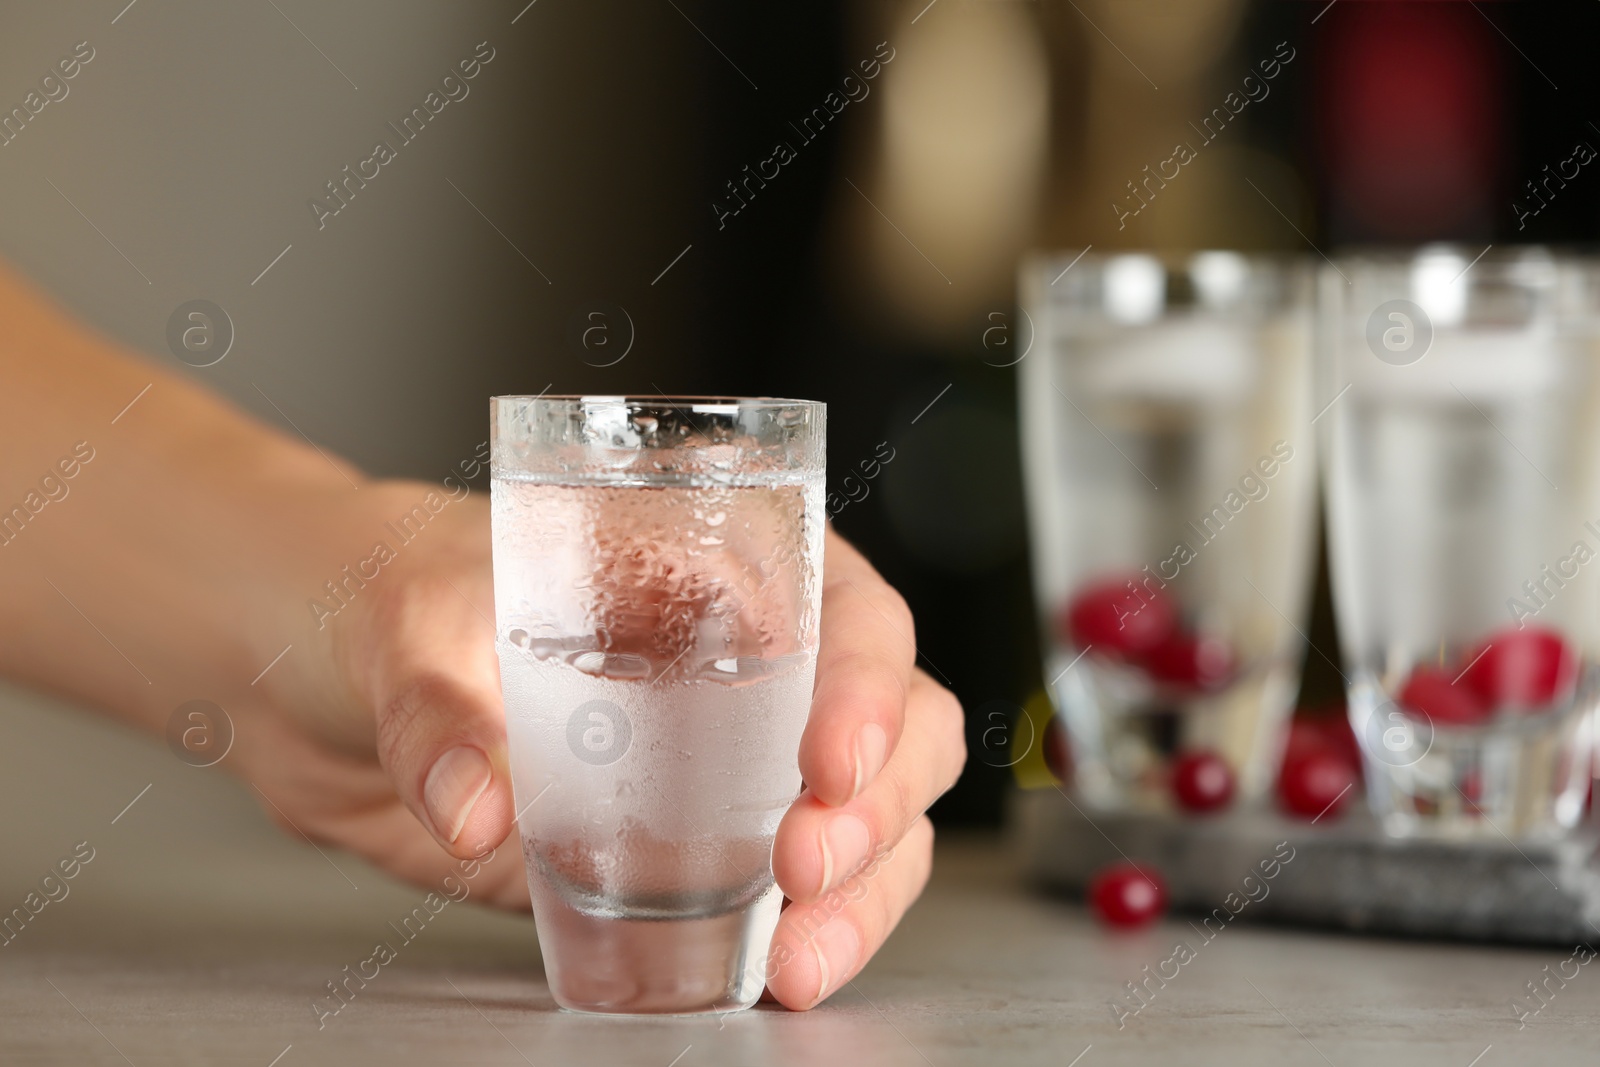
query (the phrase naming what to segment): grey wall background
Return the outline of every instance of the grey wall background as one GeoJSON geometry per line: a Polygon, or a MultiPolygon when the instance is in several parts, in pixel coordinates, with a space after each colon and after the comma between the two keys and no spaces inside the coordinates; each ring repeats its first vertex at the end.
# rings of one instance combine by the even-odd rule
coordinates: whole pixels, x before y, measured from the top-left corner
{"type": "MultiPolygon", "coordinates": [[[[487,396],[497,392],[637,390],[650,381],[674,390],[675,354],[694,350],[682,287],[698,268],[691,254],[653,288],[648,284],[689,241],[687,215],[699,209],[684,171],[658,162],[694,150],[695,114],[681,105],[705,45],[670,6],[558,0],[504,2],[180,0],[11,1],[0,3],[0,101],[8,112],[82,40],[95,51],[78,75],[0,153],[0,254],[97,329],[222,392],[272,425],[300,430],[376,473],[440,478],[487,436],[487,396]],[[206,297],[227,310],[237,330],[233,351],[211,368],[189,369],[167,350],[166,321],[178,304],[206,297]],[[637,324],[638,343],[620,368],[594,369],[566,339],[568,322],[587,300],[625,305],[637,324]],[[496,51],[461,101],[448,104],[413,143],[402,147],[390,129],[483,40],[496,51]],[[306,201],[383,137],[399,155],[320,231],[306,201]]],[[[154,792],[232,839],[276,839],[250,793],[226,774],[198,774],[170,759],[158,739],[6,689],[0,807],[15,827],[0,874],[34,877],[100,808],[158,778],[154,792]]]]}
{"type": "MultiPolygon", "coordinates": [[[[979,340],[985,317],[938,341],[922,327],[951,318],[944,274],[1000,260],[939,243],[945,214],[909,216],[875,182],[892,77],[921,68],[923,132],[960,141],[947,104],[990,76],[967,46],[995,40],[992,22],[1029,18],[1036,5],[943,2],[915,23],[926,4],[892,0],[754,6],[721,0],[0,0],[0,115],[16,105],[81,40],[96,56],[0,155],[0,255],[100,330],[224,393],[264,420],[347,456],[375,474],[441,478],[486,438],[486,397],[511,392],[722,392],[803,396],[828,402],[836,483],[888,441],[898,457],[836,523],[913,603],[925,668],[951,686],[969,708],[969,746],[976,751],[998,700],[1014,713],[1039,680],[1025,559],[1011,369],[996,367],[979,340]],[[723,231],[710,204],[867,56],[889,40],[900,58],[723,231]],[[496,52],[462,101],[451,103],[321,231],[306,202],[357,161],[483,40],[496,52]],[[188,369],[166,347],[168,317],[196,297],[219,303],[237,327],[234,349],[214,367],[188,369]],[[574,344],[572,325],[600,302],[627,310],[635,336],[622,364],[574,344]],[[921,303],[884,307],[885,281],[921,278],[921,303]]],[[[934,816],[996,822],[1008,770],[978,760],[934,816]]],[[[994,198],[933,166],[918,170],[940,185],[939,205],[985,208],[994,198]]],[[[19,746],[55,745],[34,717],[5,736],[19,746]]],[[[1009,293],[982,291],[983,308],[1009,306],[1009,293]]],[[[1002,112],[1012,103],[978,92],[1002,112]]]]}
{"type": "Polygon", "coordinates": [[[63,100],[49,104],[0,155],[0,253],[103,331],[184,370],[165,345],[167,316],[186,299],[209,298],[230,313],[238,340],[221,364],[190,372],[274,424],[286,421],[377,473],[439,477],[485,437],[490,393],[621,389],[654,379],[670,392],[674,366],[665,354],[693,348],[679,286],[694,280],[691,255],[653,288],[648,283],[689,242],[687,214],[701,208],[683,169],[659,163],[694,151],[694,109],[681,106],[706,45],[666,3],[369,0],[331,5],[312,0],[110,0],[0,3],[0,100],[9,111],[80,40],[95,50],[63,100]],[[640,336],[625,368],[589,368],[566,339],[568,320],[593,299],[627,306],[640,336]],[[485,40],[495,53],[460,101],[450,103],[406,146],[385,124],[397,123],[485,40]],[[399,155],[320,231],[307,202],[345,167],[367,158],[381,138],[399,155]]]}

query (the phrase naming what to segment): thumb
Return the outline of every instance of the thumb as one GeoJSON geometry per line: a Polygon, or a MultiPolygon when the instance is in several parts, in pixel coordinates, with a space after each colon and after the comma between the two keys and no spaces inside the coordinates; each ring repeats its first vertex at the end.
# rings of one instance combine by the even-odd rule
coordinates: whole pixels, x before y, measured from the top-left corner
{"type": "Polygon", "coordinates": [[[506,731],[492,627],[446,578],[414,578],[390,590],[381,606],[381,622],[368,632],[373,666],[369,686],[375,711],[378,756],[400,798],[445,849],[458,858],[470,858],[504,841],[514,826],[514,801],[506,753],[506,731]]]}

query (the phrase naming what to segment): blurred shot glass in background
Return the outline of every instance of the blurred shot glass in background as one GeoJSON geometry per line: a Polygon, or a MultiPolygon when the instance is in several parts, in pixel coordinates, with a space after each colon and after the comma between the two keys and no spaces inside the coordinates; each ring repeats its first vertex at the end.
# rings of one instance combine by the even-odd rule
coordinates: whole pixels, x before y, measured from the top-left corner
{"type": "Polygon", "coordinates": [[[1428,247],[1414,252],[1353,256],[1323,270],[1319,285],[1321,305],[1319,393],[1330,406],[1322,420],[1332,576],[1353,729],[1364,750],[1370,804],[1390,833],[1463,837],[1556,834],[1580,821],[1588,797],[1596,678],[1600,536],[1600,376],[1596,372],[1593,269],[1537,248],[1490,252],[1428,247]]]}
{"type": "Polygon", "coordinates": [[[1272,784],[1297,683],[1316,534],[1316,468],[1311,421],[1312,274],[1300,262],[1215,251],[1180,257],[1137,254],[1037,258],[1023,265],[1021,308],[1033,325],[1034,349],[1019,362],[1023,440],[1036,595],[1044,633],[1046,679],[1067,730],[1076,789],[1094,807],[1141,811],[1202,810],[1261,795],[1272,784]],[[1174,770],[1200,768],[1199,791],[1175,783],[1174,770]]]}
{"type": "Polygon", "coordinates": [[[492,526],[497,635],[520,833],[547,980],[555,1000],[566,1009],[606,1013],[690,1013],[741,1009],[754,1004],[765,984],[767,952],[783,899],[771,872],[771,850],[780,819],[800,791],[797,749],[810,707],[817,652],[824,526],[825,405],[791,400],[591,397],[496,397],[492,402],[492,526]]]}

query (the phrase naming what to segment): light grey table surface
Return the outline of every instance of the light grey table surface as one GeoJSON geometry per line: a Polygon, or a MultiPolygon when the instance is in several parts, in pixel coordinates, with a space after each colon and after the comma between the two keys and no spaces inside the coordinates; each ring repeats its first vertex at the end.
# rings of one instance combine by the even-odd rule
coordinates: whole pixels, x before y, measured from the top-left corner
{"type": "Polygon", "coordinates": [[[1419,1064],[1594,1063],[1600,1047],[1600,966],[1583,966],[1519,1027],[1511,1005],[1527,1001],[1526,983],[1558,970],[1570,951],[1368,939],[1308,931],[1234,925],[1206,944],[1181,916],[1134,936],[1106,935],[1075,904],[1030,893],[998,839],[949,834],[941,842],[932,886],[881,953],[853,983],[822,1007],[802,1016],[767,1007],[722,1018],[599,1019],[556,1012],[543,982],[531,920],[450,905],[321,1030],[311,1002],[344,966],[361,960],[422,897],[341,852],[324,855],[270,827],[246,788],[223,772],[185,767],[161,745],[36,697],[7,689],[0,692],[0,910],[9,911],[80,841],[90,842],[95,858],[0,953],[0,1064],[230,1064],[289,1067],[313,1064],[615,1064],[636,1067],[790,1064],[996,1065],[1209,1064],[1419,1064]],[[1196,955],[1119,1028],[1110,1004],[1148,963],[1155,970],[1182,938],[1196,955]]]}

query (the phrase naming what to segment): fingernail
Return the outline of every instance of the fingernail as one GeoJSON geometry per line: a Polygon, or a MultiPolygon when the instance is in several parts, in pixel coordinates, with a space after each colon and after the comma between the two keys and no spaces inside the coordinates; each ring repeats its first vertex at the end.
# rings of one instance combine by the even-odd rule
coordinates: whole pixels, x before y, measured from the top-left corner
{"type": "Polygon", "coordinates": [[[832,816],[825,822],[820,835],[823,870],[818,895],[826,892],[857,869],[866,859],[870,845],[870,837],[864,822],[853,814],[843,813],[832,816]]]}
{"type": "Polygon", "coordinates": [[[473,807],[492,780],[492,768],[486,755],[476,747],[460,746],[449,750],[434,763],[425,780],[424,789],[425,806],[439,836],[452,844],[459,837],[473,807]]]}
{"type": "Polygon", "coordinates": [[[884,729],[876,723],[869,723],[859,728],[855,742],[855,773],[852,797],[860,794],[865,787],[881,770],[886,760],[887,738],[884,729]]]}
{"type": "Polygon", "coordinates": [[[820,1002],[832,991],[836,983],[847,978],[854,968],[860,954],[860,941],[853,924],[840,918],[835,918],[820,928],[811,945],[818,961],[819,985],[813,1004],[820,1002]]]}

